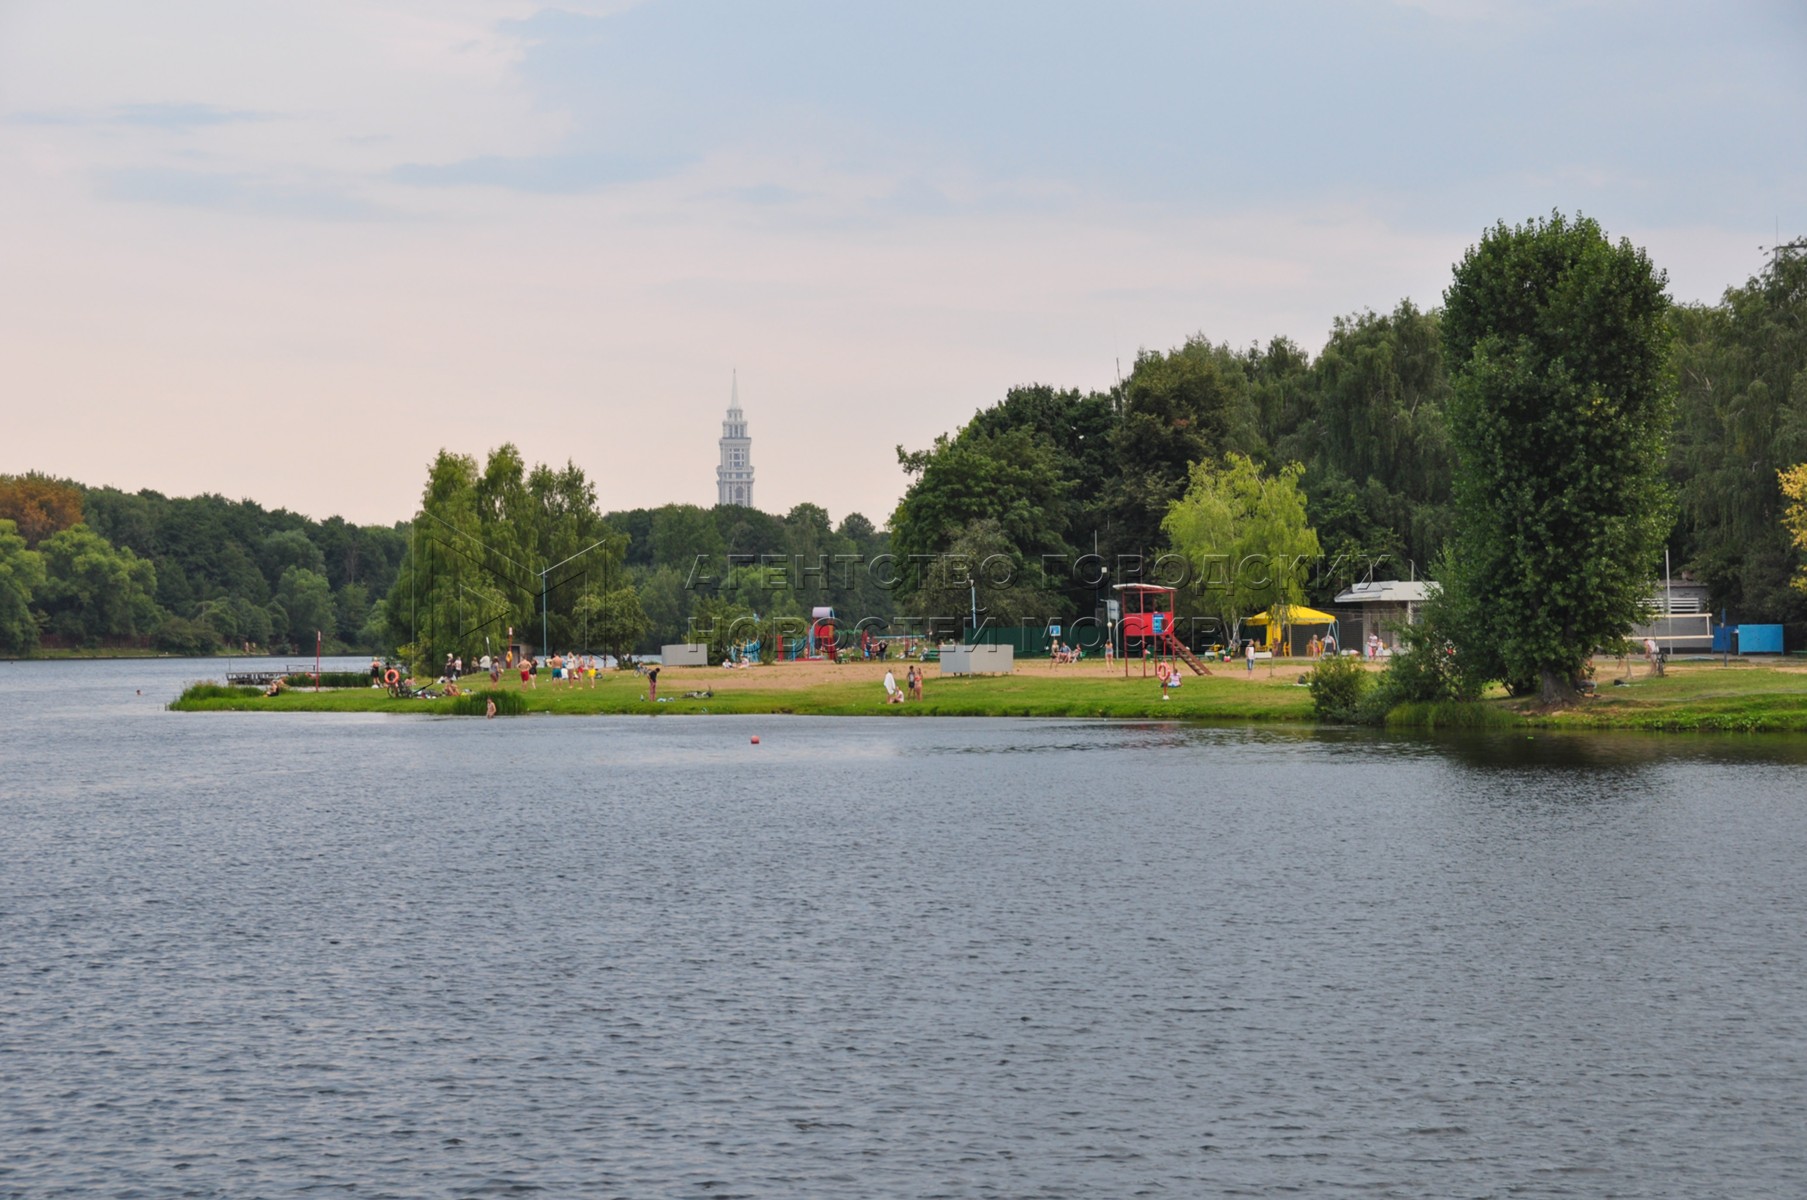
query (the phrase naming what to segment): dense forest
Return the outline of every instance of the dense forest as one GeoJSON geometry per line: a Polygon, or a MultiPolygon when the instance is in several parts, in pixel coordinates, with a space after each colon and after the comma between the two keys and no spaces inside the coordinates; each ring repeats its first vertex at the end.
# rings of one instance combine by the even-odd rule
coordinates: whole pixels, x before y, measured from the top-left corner
{"type": "Polygon", "coordinates": [[[801,504],[782,517],[743,507],[678,505],[601,514],[582,470],[574,465],[528,467],[512,444],[491,449],[485,461],[442,450],[433,465],[406,554],[381,610],[387,642],[416,662],[442,662],[449,653],[470,657],[514,643],[532,649],[599,650],[619,656],[691,639],[710,641],[719,656],[732,633],[744,638],[775,623],[799,624],[818,605],[885,622],[891,614],[891,596],[860,566],[885,553],[889,538],[858,513],[835,525],[824,508],[801,504]]]}
{"type": "MultiPolygon", "coordinates": [[[[995,620],[1091,614],[1103,564],[1122,582],[1139,558],[1145,572],[1173,543],[1163,523],[1187,491],[1195,465],[1246,461],[1271,478],[1292,466],[1319,549],[1303,597],[1320,605],[1353,578],[1427,577],[1451,536],[1454,465],[1449,426],[1450,381],[1440,310],[1422,310],[1407,300],[1386,313],[1365,312],[1338,319],[1316,357],[1285,338],[1240,349],[1198,337],[1169,352],[1142,352],[1121,388],[1091,393],[1040,385],[1016,388],[925,450],[897,452],[911,484],[889,523],[894,547],[904,555],[1006,556],[1009,586],[981,587],[981,607],[995,620]]],[[[1713,304],[1672,307],[1667,379],[1676,417],[1667,459],[1674,518],[1667,543],[1675,569],[1703,581],[1734,620],[1787,623],[1793,645],[1807,632],[1807,594],[1790,584],[1801,558],[1785,526],[1778,472],[1807,458],[1807,242],[1776,248],[1762,272],[1713,304]]],[[[919,575],[905,578],[898,599],[904,612],[926,617],[960,609],[957,592],[919,575]]]]}
{"type": "Polygon", "coordinates": [[[108,645],[144,646],[188,655],[249,647],[272,650],[313,649],[318,630],[329,648],[367,647],[382,635],[371,623],[375,602],[391,588],[407,540],[406,526],[360,528],[336,517],[320,522],[289,512],[213,495],[171,499],[151,490],[132,494],[31,474],[0,477],[0,653],[25,654],[41,646],[77,649],[108,645]]]}
{"type": "MultiPolygon", "coordinates": [[[[1320,604],[1353,579],[1430,575],[1453,531],[1450,381],[1441,311],[1407,303],[1339,318],[1316,356],[1284,337],[1238,349],[1200,336],[1166,352],[1143,351],[1120,386],[1104,392],[1020,386],[926,449],[897,451],[908,487],[886,527],[803,503],[782,516],[731,506],[670,505],[602,514],[580,468],[528,467],[512,445],[493,449],[485,462],[443,451],[432,465],[414,521],[362,527],[213,496],[171,498],[30,475],[0,477],[0,654],[130,643],[177,652],[310,649],[319,629],[331,648],[473,655],[516,629],[522,641],[556,646],[628,652],[691,637],[718,642],[738,624],[797,620],[824,604],[855,620],[940,619],[957,627],[977,588],[982,616],[1000,623],[1091,615],[1106,583],[1131,581],[1211,514],[1175,505],[1212,483],[1231,498],[1239,478],[1279,481],[1302,498],[1304,523],[1288,545],[1315,547],[1302,599],[1320,604]]],[[[1675,569],[1703,581],[1734,620],[1787,623],[1793,645],[1807,632],[1807,594],[1794,584],[1802,559],[1786,525],[1778,473],[1807,459],[1807,242],[1774,248],[1761,272],[1714,303],[1672,307],[1666,378],[1676,414],[1667,457],[1674,514],[1667,543],[1675,569]]]]}

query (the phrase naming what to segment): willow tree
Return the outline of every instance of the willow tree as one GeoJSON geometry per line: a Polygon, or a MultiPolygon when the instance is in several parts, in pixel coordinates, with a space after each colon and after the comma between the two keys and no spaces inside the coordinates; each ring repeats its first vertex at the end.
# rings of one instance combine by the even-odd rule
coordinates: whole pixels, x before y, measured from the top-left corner
{"type": "Polygon", "coordinates": [[[1204,607],[1222,622],[1226,632],[1234,631],[1245,616],[1266,607],[1275,626],[1288,624],[1287,610],[1304,602],[1305,568],[1320,556],[1319,538],[1308,522],[1304,497],[1298,485],[1305,468],[1295,462],[1266,477],[1249,457],[1230,452],[1221,463],[1206,460],[1191,466],[1186,493],[1171,504],[1161,525],[1171,547],[1185,558],[1194,593],[1204,597],[1204,607]]]}
{"type": "Polygon", "coordinates": [[[522,641],[573,648],[586,627],[577,601],[589,591],[611,592],[622,585],[620,566],[627,538],[612,531],[597,514],[593,489],[574,464],[559,472],[542,465],[529,471],[515,446],[507,444],[492,450],[481,473],[474,458],[442,450],[431,465],[407,553],[385,605],[388,630],[416,664],[437,665],[452,653],[470,659],[506,644],[510,628],[522,641]]]}
{"type": "MultiPolygon", "coordinates": [[[[1788,502],[1783,514],[1783,525],[1793,547],[1797,552],[1807,552],[1807,463],[1801,463],[1778,473],[1780,490],[1788,502]]],[[[1791,586],[1800,592],[1807,592],[1807,565],[1799,566],[1791,579],[1791,586]]]]}
{"type": "Polygon", "coordinates": [[[1644,612],[1672,512],[1663,473],[1672,408],[1664,371],[1669,339],[1665,274],[1627,241],[1611,242],[1594,220],[1558,215],[1514,227],[1497,224],[1458,263],[1444,301],[1443,332],[1454,374],[1450,407],[1457,528],[1445,586],[1458,619],[1458,652],[1518,693],[1537,688],[1546,704],[1571,699],[1592,650],[1628,633],[1644,612]]]}

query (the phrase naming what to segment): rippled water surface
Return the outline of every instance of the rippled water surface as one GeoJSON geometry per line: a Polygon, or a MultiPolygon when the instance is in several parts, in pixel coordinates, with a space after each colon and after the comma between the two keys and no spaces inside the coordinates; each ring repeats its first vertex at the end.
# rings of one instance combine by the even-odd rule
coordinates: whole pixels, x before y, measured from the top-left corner
{"type": "Polygon", "coordinates": [[[165,713],[160,705],[216,663],[0,664],[0,1195],[11,1196],[1001,1196],[1801,1196],[1807,1159],[1807,746],[1792,740],[1506,738],[1444,741],[1080,721],[753,718],[459,719],[165,713]]]}

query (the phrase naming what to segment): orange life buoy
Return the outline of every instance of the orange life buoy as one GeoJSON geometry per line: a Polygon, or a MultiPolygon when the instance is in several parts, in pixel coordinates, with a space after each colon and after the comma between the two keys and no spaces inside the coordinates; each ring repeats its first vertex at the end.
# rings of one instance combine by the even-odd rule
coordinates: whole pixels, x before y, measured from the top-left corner
{"type": "Polygon", "coordinates": [[[384,675],[385,682],[393,686],[400,680],[399,672],[393,668],[389,668],[384,675]]]}

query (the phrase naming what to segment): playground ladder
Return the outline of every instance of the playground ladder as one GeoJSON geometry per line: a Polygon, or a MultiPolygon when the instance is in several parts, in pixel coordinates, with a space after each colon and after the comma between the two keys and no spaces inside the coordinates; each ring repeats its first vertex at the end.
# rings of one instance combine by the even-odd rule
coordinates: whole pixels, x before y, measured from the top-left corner
{"type": "Polygon", "coordinates": [[[1210,670],[1181,642],[1177,638],[1169,637],[1175,655],[1183,662],[1196,674],[1202,676],[1211,674],[1210,670]]]}

